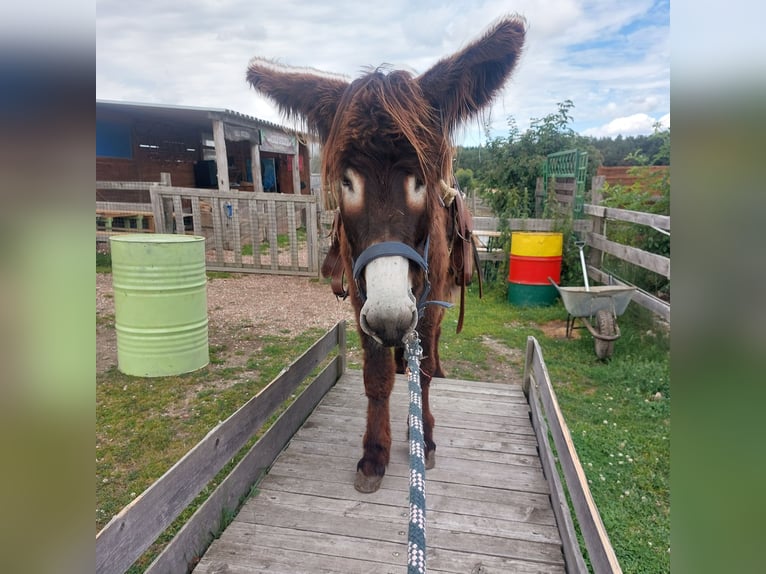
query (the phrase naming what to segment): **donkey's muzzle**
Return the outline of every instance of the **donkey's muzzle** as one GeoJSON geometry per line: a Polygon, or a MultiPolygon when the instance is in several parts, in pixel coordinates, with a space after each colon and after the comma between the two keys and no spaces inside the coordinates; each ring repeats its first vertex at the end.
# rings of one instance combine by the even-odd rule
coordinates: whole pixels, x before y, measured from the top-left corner
{"type": "Polygon", "coordinates": [[[417,303],[413,294],[410,282],[409,261],[402,256],[383,256],[370,261],[364,270],[366,290],[366,299],[360,313],[359,324],[363,331],[384,346],[400,346],[406,334],[415,329],[418,319],[417,303]]]}

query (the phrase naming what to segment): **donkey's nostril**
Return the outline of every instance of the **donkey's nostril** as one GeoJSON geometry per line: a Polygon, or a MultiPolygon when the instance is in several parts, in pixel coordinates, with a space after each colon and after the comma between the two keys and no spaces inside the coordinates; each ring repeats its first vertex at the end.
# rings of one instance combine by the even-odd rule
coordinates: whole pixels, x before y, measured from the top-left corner
{"type": "Polygon", "coordinates": [[[407,334],[415,328],[418,317],[416,309],[409,305],[395,313],[379,313],[381,309],[373,304],[369,309],[367,304],[360,314],[360,325],[363,331],[384,346],[399,346],[407,334]]]}

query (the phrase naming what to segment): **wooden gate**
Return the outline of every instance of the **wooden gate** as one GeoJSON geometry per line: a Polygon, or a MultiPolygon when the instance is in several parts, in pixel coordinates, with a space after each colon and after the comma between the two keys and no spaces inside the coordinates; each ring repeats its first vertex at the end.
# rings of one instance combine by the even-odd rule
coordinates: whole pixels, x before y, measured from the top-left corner
{"type": "Polygon", "coordinates": [[[208,190],[157,185],[152,185],[150,192],[156,232],[200,235],[206,237],[206,265],[208,270],[291,275],[318,276],[319,262],[317,212],[317,200],[314,196],[208,190]]]}

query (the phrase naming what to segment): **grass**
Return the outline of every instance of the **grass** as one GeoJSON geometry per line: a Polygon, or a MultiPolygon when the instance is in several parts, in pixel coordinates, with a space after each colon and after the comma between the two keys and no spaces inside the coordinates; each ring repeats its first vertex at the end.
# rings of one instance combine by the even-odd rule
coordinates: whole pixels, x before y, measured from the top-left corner
{"type": "MultiPolygon", "coordinates": [[[[547,335],[546,323],[565,321],[566,312],[561,303],[547,308],[518,309],[507,304],[504,284],[491,284],[480,301],[473,286],[469,291],[463,333],[455,335],[458,309],[449,310],[444,318],[441,350],[442,362],[450,377],[478,380],[496,380],[500,364],[518,380],[522,372],[527,335],[534,335],[540,342],[548,369],[596,502],[624,572],[669,572],[669,550],[670,500],[669,481],[670,417],[669,342],[662,330],[655,327],[649,315],[633,304],[619,320],[622,335],[609,362],[598,361],[593,350],[593,338],[583,329],[580,338],[565,339],[547,335]]],[[[250,355],[241,367],[226,366],[223,348],[211,347],[211,364],[194,374],[158,379],[144,379],[125,376],[115,370],[97,375],[97,499],[96,526],[98,531],[108,519],[154,481],[218,423],[246,402],[323,333],[310,329],[297,337],[247,335],[258,352],[250,355]]],[[[353,325],[348,330],[349,369],[361,368],[359,338],[353,325]]],[[[132,571],[138,572],[149,563],[145,560],[132,571]]]]}
{"type": "MultiPolygon", "coordinates": [[[[278,249],[287,249],[290,245],[289,234],[277,234],[277,245],[278,249]]],[[[298,243],[302,243],[306,241],[307,234],[305,228],[301,227],[296,229],[296,238],[298,243]]],[[[265,240],[257,245],[260,254],[264,255],[268,253],[270,248],[270,244],[268,240],[265,240]]],[[[254,252],[252,243],[242,245],[241,252],[243,256],[252,256],[254,252]]]]}
{"type": "Polygon", "coordinates": [[[112,268],[111,255],[110,253],[104,253],[96,252],[96,273],[110,273],[112,268]]]}

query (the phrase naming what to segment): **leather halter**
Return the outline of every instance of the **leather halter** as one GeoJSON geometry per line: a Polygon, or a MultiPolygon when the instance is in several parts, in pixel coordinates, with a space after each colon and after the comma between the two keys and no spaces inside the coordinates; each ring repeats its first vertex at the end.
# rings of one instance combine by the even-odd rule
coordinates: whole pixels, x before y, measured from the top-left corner
{"type": "Polygon", "coordinates": [[[426,240],[423,257],[411,247],[401,242],[390,241],[373,244],[365,249],[354,262],[353,275],[362,304],[366,301],[366,293],[359,280],[363,271],[370,262],[380,257],[401,256],[415,263],[423,271],[425,280],[425,287],[417,303],[418,317],[422,318],[427,304],[435,304],[445,307],[453,307],[451,303],[427,299],[431,289],[428,271],[428,254],[430,239],[430,234],[426,240]]]}

